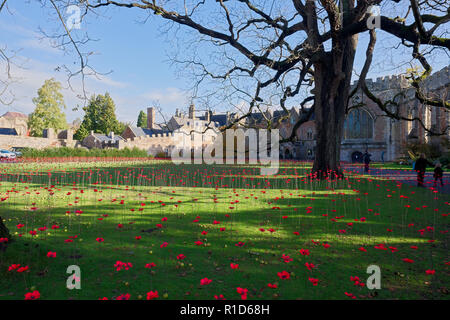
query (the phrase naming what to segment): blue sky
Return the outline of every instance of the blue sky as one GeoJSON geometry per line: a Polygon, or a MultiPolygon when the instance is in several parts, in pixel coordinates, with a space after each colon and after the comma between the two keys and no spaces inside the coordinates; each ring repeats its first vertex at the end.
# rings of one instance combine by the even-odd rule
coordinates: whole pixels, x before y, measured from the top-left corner
{"type": "MultiPolygon", "coordinates": [[[[95,52],[90,61],[97,71],[111,73],[98,79],[90,78],[85,86],[90,93],[102,94],[108,90],[116,104],[116,113],[121,121],[135,122],[139,111],[157,101],[167,114],[172,114],[176,108],[187,108],[190,101],[190,92],[186,91],[190,84],[190,79],[177,76],[176,68],[171,67],[166,53],[173,49],[173,43],[168,42],[161,30],[164,25],[162,19],[154,17],[143,23],[146,17],[142,11],[112,8],[106,11],[102,17],[92,17],[82,22],[81,29],[72,31],[80,34],[88,32],[90,37],[98,40],[92,42],[85,48],[95,52]]],[[[67,77],[61,72],[54,71],[56,67],[65,64],[71,65],[76,59],[76,55],[69,55],[51,46],[48,39],[40,40],[39,27],[50,33],[59,24],[46,10],[42,9],[37,1],[16,1],[8,1],[9,12],[4,9],[0,14],[0,45],[7,46],[7,50],[17,50],[15,61],[21,66],[12,68],[13,75],[18,81],[10,87],[15,96],[15,101],[9,106],[0,105],[0,113],[10,110],[30,113],[35,108],[31,100],[36,94],[37,89],[43,84],[44,80],[53,77],[62,82],[63,86],[67,87],[67,77]]],[[[393,39],[382,32],[378,32],[379,40],[372,69],[369,78],[404,71],[408,64],[402,64],[398,67],[399,62],[407,62],[410,58],[409,50],[399,49],[387,56],[384,52],[393,43],[393,39]]],[[[67,107],[66,112],[68,121],[84,117],[81,109],[75,112],[70,109],[83,102],[75,96],[81,92],[79,81],[73,81],[73,90],[67,88],[63,90],[67,107]]],[[[355,66],[359,71],[364,59],[367,37],[361,36],[355,66]]],[[[433,62],[437,71],[448,63],[447,57],[438,55],[433,62]]]]}

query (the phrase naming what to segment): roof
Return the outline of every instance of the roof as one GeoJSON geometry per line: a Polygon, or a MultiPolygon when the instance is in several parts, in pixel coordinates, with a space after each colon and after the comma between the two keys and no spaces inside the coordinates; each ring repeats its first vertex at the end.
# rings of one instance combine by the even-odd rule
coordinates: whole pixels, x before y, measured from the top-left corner
{"type": "MultiPolygon", "coordinates": [[[[210,117],[210,121],[212,122],[216,122],[221,127],[227,124],[227,114],[211,114],[210,117]]],[[[203,121],[206,121],[206,117],[204,116],[200,116],[199,119],[203,121]]],[[[234,115],[235,114],[231,114],[230,116],[234,115]]]]}
{"type": "Polygon", "coordinates": [[[18,112],[13,112],[9,111],[7,112],[0,117],[9,118],[27,118],[29,117],[25,114],[18,112]]]}
{"type": "Polygon", "coordinates": [[[12,128],[0,128],[0,134],[3,135],[18,135],[16,129],[12,128]]]}
{"type": "Polygon", "coordinates": [[[122,140],[124,141],[125,139],[118,135],[114,135],[114,138],[111,138],[111,136],[97,133],[94,133],[93,135],[94,137],[102,142],[116,142],[120,140],[122,140]]]}
{"type": "Polygon", "coordinates": [[[204,117],[197,117],[194,119],[183,117],[178,117],[174,116],[170,119],[176,122],[176,127],[170,128],[174,130],[184,127],[193,127],[194,122],[201,122],[201,126],[203,126],[203,124],[208,124],[209,127],[213,126],[211,125],[219,126],[219,124],[216,124],[214,120],[208,121],[204,120],[204,117]]]}
{"type": "Polygon", "coordinates": [[[162,129],[160,125],[157,125],[157,127],[152,129],[148,128],[135,127],[129,126],[130,130],[132,131],[135,136],[135,137],[139,137],[148,135],[163,134],[170,133],[170,131],[166,129],[162,129]]]}

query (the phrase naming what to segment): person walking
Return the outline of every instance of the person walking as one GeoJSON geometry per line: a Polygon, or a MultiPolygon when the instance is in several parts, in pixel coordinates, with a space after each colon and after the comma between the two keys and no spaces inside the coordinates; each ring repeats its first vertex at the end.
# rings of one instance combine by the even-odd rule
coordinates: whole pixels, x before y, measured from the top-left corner
{"type": "Polygon", "coordinates": [[[434,169],[434,183],[433,187],[436,187],[437,185],[437,181],[440,180],[440,183],[442,187],[443,185],[443,170],[441,166],[440,162],[437,162],[434,169]]]}
{"type": "Polygon", "coordinates": [[[366,172],[364,173],[368,173],[369,171],[369,165],[371,161],[371,154],[369,154],[367,150],[366,150],[364,154],[363,155],[363,159],[365,167],[364,171],[366,172]]]}
{"type": "Polygon", "coordinates": [[[423,152],[417,160],[416,160],[414,168],[417,173],[417,182],[418,182],[417,186],[420,187],[424,187],[423,182],[424,184],[424,177],[427,165],[433,166],[433,164],[429,162],[426,158],[426,156],[423,152]]]}

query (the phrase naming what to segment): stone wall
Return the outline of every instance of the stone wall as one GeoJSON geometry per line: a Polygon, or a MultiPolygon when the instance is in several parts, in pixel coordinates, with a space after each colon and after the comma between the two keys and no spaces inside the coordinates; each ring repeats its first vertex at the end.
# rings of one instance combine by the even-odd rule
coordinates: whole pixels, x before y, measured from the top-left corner
{"type": "MultiPolygon", "coordinates": [[[[178,129],[173,132],[161,134],[156,134],[132,138],[119,142],[119,149],[128,148],[137,148],[146,150],[148,154],[154,156],[159,153],[163,153],[169,157],[174,147],[182,148],[185,146],[190,148],[192,145],[196,148],[200,146],[206,147],[206,145],[212,144],[216,135],[212,130],[207,130],[204,135],[202,135],[203,140],[194,142],[191,138],[189,129],[183,130],[178,129]]],[[[199,137],[202,134],[198,133],[199,137]]]]}
{"type": "Polygon", "coordinates": [[[0,149],[9,149],[13,147],[22,147],[40,149],[55,147],[61,147],[65,146],[70,147],[74,147],[78,140],[72,140],[72,133],[69,131],[66,135],[67,139],[58,139],[58,135],[51,129],[47,129],[47,137],[34,137],[24,136],[4,135],[0,135],[0,149]]]}

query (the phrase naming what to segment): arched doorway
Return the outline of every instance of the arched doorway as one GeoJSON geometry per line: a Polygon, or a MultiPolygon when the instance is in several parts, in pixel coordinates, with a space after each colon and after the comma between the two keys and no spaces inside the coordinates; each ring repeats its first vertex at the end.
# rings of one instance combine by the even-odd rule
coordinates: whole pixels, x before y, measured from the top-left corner
{"type": "Polygon", "coordinates": [[[363,155],[360,151],[356,151],[352,153],[351,158],[352,163],[362,163],[363,161],[363,155]]]}
{"type": "Polygon", "coordinates": [[[284,159],[291,159],[291,153],[289,149],[286,149],[284,153],[284,159]]]}

